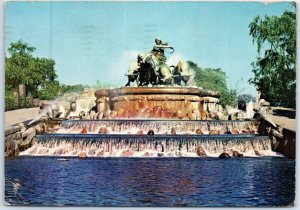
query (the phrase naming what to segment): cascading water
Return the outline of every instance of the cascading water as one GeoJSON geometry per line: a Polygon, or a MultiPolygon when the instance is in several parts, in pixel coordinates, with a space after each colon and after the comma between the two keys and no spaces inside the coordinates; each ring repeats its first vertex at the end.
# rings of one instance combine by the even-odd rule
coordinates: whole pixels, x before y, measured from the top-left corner
{"type": "Polygon", "coordinates": [[[209,132],[214,130],[219,132],[219,134],[225,134],[229,132],[233,129],[235,129],[237,133],[249,133],[253,134],[257,133],[257,121],[196,121],[170,120],[100,120],[70,120],[62,122],[61,127],[54,133],[63,133],[76,134],[81,133],[83,129],[86,129],[86,132],[92,134],[99,133],[101,128],[106,128],[106,132],[110,134],[136,134],[137,132],[145,134],[151,129],[155,134],[171,134],[172,129],[178,134],[195,134],[196,130],[200,129],[203,134],[209,134],[209,132]]]}
{"type": "Polygon", "coordinates": [[[148,135],[128,135],[86,134],[48,134],[44,135],[37,135],[35,144],[31,147],[19,155],[48,156],[77,156],[83,152],[90,157],[155,157],[159,156],[170,157],[178,157],[182,156],[189,157],[197,157],[196,150],[200,145],[205,151],[206,155],[214,157],[225,151],[230,154],[234,151],[238,151],[244,154],[244,156],[271,155],[275,155],[277,154],[271,151],[271,142],[268,136],[251,135],[247,134],[231,135],[148,135]]]}
{"type": "MultiPolygon", "coordinates": [[[[266,136],[260,136],[258,133],[259,122],[252,120],[202,120],[210,117],[207,116],[201,120],[192,120],[193,116],[202,111],[201,106],[205,111],[205,105],[201,104],[202,96],[214,96],[214,94],[206,91],[195,88],[185,88],[163,87],[147,88],[143,88],[123,88],[109,90],[100,90],[95,92],[95,96],[102,101],[106,101],[108,97],[114,105],[114,114],[110,115],[106,114],[111,110],[105,110],[101,113],[101,107],[99,104],[100,109],[99,114],[105,114],[106,119],[90,120],[66,120],[61,122],[60,126],[51,128],[47,134],[36,136],[31,148],[20,153],[20,155],[47,156],[67,156],[102,157],[177,157],[186,156],[190,157],[203,156],[207,156],[218,157],[221,153],[225,152],[230,155],[235,156],[234,154],[241,153],[245,156],[253,156],[276,155],[271,149],[271,140],[266,136]],[[134,111],[148,107],[150,111],[164,110],[157,105],[159,104],[167,110],[177,109],[181,112],[180,107],[185,107],[187,113],[179,112],[175,116],[181,116],[180,121],[178,118],[162,120],[161,118],[134,119],[133,116],[124,118],[124,110],[134,111]],[[119,116],[123,117],[110,119],[109,116],[119,116]],[[184,116],[191,116],[187,120],[184,116]]],[[[216,105],[212,104],[215,100],[210,99],[206,101],[212,109],[216,105]]],[[[155,117],[155,114],[148,116],[155,117]]],[[[206,103],[204,99],[202,102],[206,103]]]]}

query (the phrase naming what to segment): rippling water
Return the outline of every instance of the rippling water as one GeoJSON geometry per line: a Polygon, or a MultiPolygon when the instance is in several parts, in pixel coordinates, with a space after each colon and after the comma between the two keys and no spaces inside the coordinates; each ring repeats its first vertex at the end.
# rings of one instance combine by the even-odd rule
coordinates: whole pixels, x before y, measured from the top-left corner
{"type": "Polygon", "coordinates": [[[295,161],[290,159],[273,157],[253,158],[234,158],[225,160],[216,158],[92,158],[80,159],[76,158],[60,159],[56,157],[18,157],[5,159],[5,201],[13,205],[82,206],[280,206],[293,205],[295,194],[295,161]]]}

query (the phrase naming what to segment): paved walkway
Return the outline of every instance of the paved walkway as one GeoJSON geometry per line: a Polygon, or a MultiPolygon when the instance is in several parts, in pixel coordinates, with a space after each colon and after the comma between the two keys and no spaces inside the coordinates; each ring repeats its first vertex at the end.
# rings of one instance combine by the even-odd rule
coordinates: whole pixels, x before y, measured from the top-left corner
{"type": "Polygon", "coordinates": [[[26,109],[22,109],[10,111],[5,112],[5,128],[12,125],[29,120],[33,119],[39,116],[39,108],[28,108],[26,109]]]}

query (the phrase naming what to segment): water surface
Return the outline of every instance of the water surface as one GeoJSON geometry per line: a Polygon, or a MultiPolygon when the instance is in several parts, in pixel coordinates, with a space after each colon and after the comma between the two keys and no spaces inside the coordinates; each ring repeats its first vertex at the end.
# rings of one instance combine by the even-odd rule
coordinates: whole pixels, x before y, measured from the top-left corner
{"type": "Polygon", "coordinates": [[[68,158],[68,161],[55,157],[28,157],[5,158],[5,201],[13,205],[56,206],[284,206],[293,204],[295,195],[295,161],[290,159],[274,157],[248,158],[233,158],[225,160],[214,158],[90,158],[83,159],[68,158]]]}

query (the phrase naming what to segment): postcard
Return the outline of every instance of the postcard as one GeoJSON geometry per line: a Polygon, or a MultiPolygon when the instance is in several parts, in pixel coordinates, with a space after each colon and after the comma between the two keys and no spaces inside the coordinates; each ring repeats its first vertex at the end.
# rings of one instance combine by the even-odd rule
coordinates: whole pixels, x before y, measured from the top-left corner
{"type": "Polygon", "coordinates": [[[267,2],[143,1],[7,1],[5,7],[5,190],[4,204],[13,206],[156,207],[279,207],[295,206],[296,100],[296,2],[267,2]]]}

